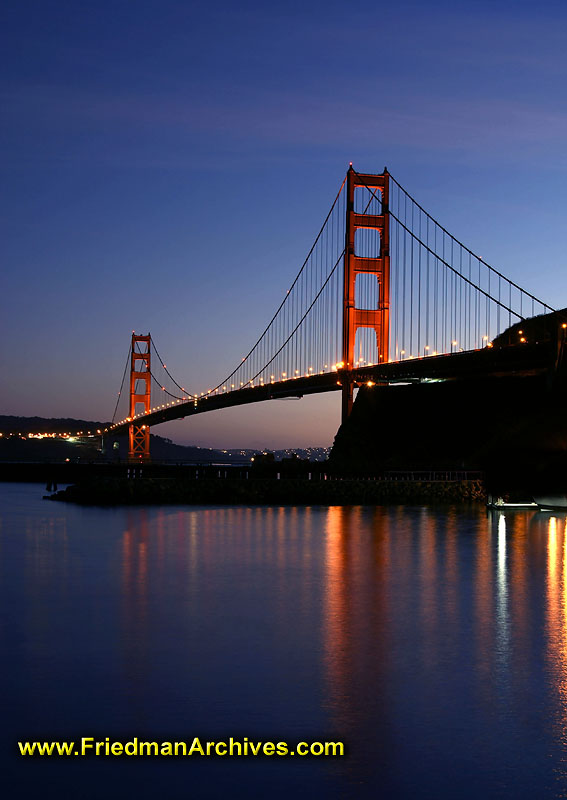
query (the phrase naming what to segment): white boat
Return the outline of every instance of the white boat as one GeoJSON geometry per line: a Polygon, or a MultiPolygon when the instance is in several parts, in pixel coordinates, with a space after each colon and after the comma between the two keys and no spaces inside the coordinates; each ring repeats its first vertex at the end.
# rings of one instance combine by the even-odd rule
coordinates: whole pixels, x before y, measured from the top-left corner
{"type": "Polygon", "coordinates": [[[534,497],[536,503],[539,508],[549,510],[558,510],[567,511],[567,495],[561,495],[540,496],[534,497]]]}
{"type": "Polygon", "coordinates": [[[532,509],[535,510],[540,507],[536,502],[514,503],[508,503],[504,502],[499,504],[497,503],[487,503],[486,506],[488,509],[495,510],[528,510],[532,509]]]}
{"type": "Polygon", "coordinates": [[[501,496],[495,499],[489,497],[486,507],[489,509],[502,510],[522,510],[537,509],[539,505],[535,502],[505,502],[501,496]]]}

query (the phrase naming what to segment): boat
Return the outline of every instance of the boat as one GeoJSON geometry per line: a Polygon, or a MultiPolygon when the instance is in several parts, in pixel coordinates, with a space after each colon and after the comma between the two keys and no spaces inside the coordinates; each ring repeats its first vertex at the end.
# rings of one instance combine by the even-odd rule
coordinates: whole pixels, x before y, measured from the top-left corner
{"type": "Polygon", "coordinates": [[[540,508],[537,502],[528,501],[522,502],[506,502],[502,497],[498,497],[495,499],[489,494],[486,506],[488,509],[501,510],[527,510],[540,508]]]}
{"type": "Polygon", "coordinates": [[[552,510],[567,511],[567,495],[563,494],[561,495],[557,495],[539,496],[533,497],[538,507],[545,510],[552,510]]]}

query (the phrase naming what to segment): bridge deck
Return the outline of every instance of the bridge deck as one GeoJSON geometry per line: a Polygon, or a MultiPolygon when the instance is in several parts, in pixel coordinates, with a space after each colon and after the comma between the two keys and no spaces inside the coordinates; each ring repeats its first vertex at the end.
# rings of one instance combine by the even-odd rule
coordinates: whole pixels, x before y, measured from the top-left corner
{"type": "MultiPolygon", "coordinates": [[[[377,384],[418,381],[430,379],[450,379],[477,378],[485,376],[532,375],[544,372],[554,363],[555,351],[550,341],[504,347],[496,347],[400,361],[362,367],[347,373],[344,369],[335,372],[288,379],[268,384],[249,387],[201,397],[197,401],[175,402],[136,419],[152,427],[165,422],[219,409],[276,399],[340,390],[343,381],[351,377],[359,385],[371,381],[377,384]]],[[[130,423],[126,421],[111,427],[111,432],[118,435],[126,433],[130,423]]]]}

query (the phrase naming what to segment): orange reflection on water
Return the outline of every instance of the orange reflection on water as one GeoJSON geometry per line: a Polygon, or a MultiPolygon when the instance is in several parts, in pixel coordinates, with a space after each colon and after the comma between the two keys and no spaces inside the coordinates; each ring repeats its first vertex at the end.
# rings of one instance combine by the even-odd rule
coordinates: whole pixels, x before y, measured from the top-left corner
{"type": "Polygon", "coordinates": [[[324,639],[327,680],[330,690],[331,702],[335,709],[344,712],[338,716],[342,717],[346,710],[345,698],[348,694],[349,674],[348,631],[348,600],[347,585],[348,555],[346,537],[348,533],[348,517],[349,509],[338,506],[328,508],[326,531],[326,573],[324,603],[324,639]]]}
{"type": "Polygon", "coordinates": [[[420,518],[418,531],[419,541],[419,589],[420,601],[419,605],[421,628],[423,635],[421,639],[422,650],[421,655],[423,665],[429,668],[435,664],[438,650],[438,638],[440,631],[439,619],[438,584],[439,563],[440,553],[437,543],[436,521],[424,508],[420,518]]]}
{"type": "Polygon", "coordinates": [[[125,668],[129,680],[136,685],[145,671],[142,666],[147,660],[147,629],[148,586],[147,582],[148,572],[148,511],[143,510],[129,514],[129,524],[122,537],[122,634],[120,638],[125,668]]]}
{"type": "Polygon", "coordinates": [[[148,566],[147,562],[148,532],[148,525],[147,512],[143,510],[136,517],[135,523],[131,525],[123,534],[122,547],[123,586],[124,598],[133,600],[137,597],[144,598],[147,590],[147,578],[148,566]]]}
{"type": "Polygon", "coordinates": [[[560,698],[561,712],[555,721],[557,732],[564,744],[567,740],[567,548],[567,538],[565,528],[565,520],[552,516],[548,519],[547,534],[547,608],[548,652],[553,684],[560,698]]]}
{"type": "Polygon", "coordinates": [[[455,509],[450,509],[448,513],[447,524],[445,535],[445,566],[443,579],[445,592],[444,604],[446,609],[447,624],[452,628],[459,625],[458,610],[458,580],[459,582],[457,547],[457,522],[455,509]]]}
{"type": "Polygon", "coordinates": [[[356,721],[377,714],[377,726],[385,725],[388,718],[383,706],[387,700],[381,691],[383,675],[389,662],[389,638],[387,612],[389,585],[390,536],[391,512],[376,508],[374,512],[360,507],[337,507],[328,508],[325,529],[325,571],[323,601],[323,636],[326,695],[325,705],[329,710],[336,730],[353,731],[356,721]],[[368,687],[373,687],[372,694],[368,694],[368,687]]]}
{"type": "Polygon", "coordinates": [[[510,629],[514,632],[514,661],[528,661],[530,650],[530,641],[533,635],[532,620],[532,610],[529,602],[528,587],[530,564],[537,558],[535,544],[530,534],[530,524],[533,514],[529,513],[514,513],[508,519],[508,524],[511,534],[509,538],[508,557],[509,590],[508,607],[508,613],[510,629]]]}
{"type": "Polygon", "coordinates": [[[475,628],[477,667],[479,682],[485,689],[491,685],[494,630],[493,570],[492,555],[492,530],[495,525],[497,529],[499,515],[491,515],[485,528],[478,531],[476,538],[476,549],[474,586],[475,608],[475,628]]]}

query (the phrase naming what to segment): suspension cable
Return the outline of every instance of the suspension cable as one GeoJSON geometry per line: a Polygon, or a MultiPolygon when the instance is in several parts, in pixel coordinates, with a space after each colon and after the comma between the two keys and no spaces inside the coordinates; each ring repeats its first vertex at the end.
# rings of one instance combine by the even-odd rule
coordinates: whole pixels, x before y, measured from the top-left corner
{"type": "MultiPolygon", "coordinates": [[[[395,220],[406,232],[439,261],[442,263],[463,280],[485,296],[485,297],[515,316],[519,319],[524,319],[524,317],[513,310],[499,300],[495,299],[488,293],[465,276],[430,248],[411,230],[390,210],[388,212],[391,218],[395,220]]],[[[449,233],[422,209],[394,178],[391,178],[407,196],[417,206],[445,233],[459,245],[490,270],[505,280],[516,288],[521,292],[545,308],[553,312],[556,310],[529,293],[524,291],[523,289],[493,268],[477,256],[458,240],[449,233]]],[[[378,200],[372,187],[366,186],[367,190],[378,200]]]]}
{"type": "Polygon", "coordinates": [[[125,379],[131,354],[131,347],[129,347],[124,370],[120,387],[118,394],[114,411],[111,422],[113,425],[117,411],[125,379]]]}
{"type": "MultiPolygon", "coordinates": [[[[445,228],[421,206],[389,172],[390,178],[422,213],[426,215],[428,219],[438,227],[456,243],[490,270],[527,296],[531,299],[550,311],[555,311],[555,309],[542,301],[532,294],[521,287],[513,281],[508,278],[486,262],[452,234],[445,228]]],[[[370,187],[365,187],[370,190],[370,187]]]]}
{"type": "MultiPolygon", "coordinates": [[[[244,362],[249,359],[263,339],[289,298],[293,289],[296,285],[304,271],[322,235],[343,190],[347,179],[346,174],[321,227],[300,269],[276,311],[255,343],[246,355],[230,374],[205,394],[212,394],[229,381],[238,371],[244,362]]],[[[166,372],[178,389],[190,395],[175,379],[168,370],[152,340],[156,354],[166,372]]],[[[170,396],[176,399],[182,399],[164,389],[159,380],[152,374],[153,378],[158,386],[170,396]]],[[[320,291],[317,296],[294,330],[302,323],[306,315],[320,295],[320,291]]],[[[254,377],[260,374],[274,360],[274,356],[254,377]]],[[[289,341],[293,333],[277,351],[276,355],[280,353],[283,348],[289,341]]],[[[322,290],[335,270],[336,264],[321,289],[322,290]]],[[[198,399],[198,395],[192,395],[193,399],[198,399]]]]}
{"type": "Polygon", "coordinates": [[[175,385],[183,392],[190,397],[196,397],[193,395],[178,383],[168,370],[166,365],[160,355],[153,339],[151,339],[151,343],[160,362],[166,373],[175,385]]]}
{"type": "Polygon", "coordinates": [[[238,366],[222,381],[210,392],[213,392],[226,383],[235,375],[243,362],[247,360],[254,351],[261,341],[285,304],[289,297],[292,290],[296,284],[304,270],[323,232],[332,213],[344,187],[347,179],[346,174],[329,211],[319,231],[315,240],[306,257],[300,270],[283,299],[280,305],[256,342],[238,366]]]}
{"type": "Polygon", "coordinates": [[[275,359],[295,334],[313,307],[340,263],[345,253],[345,249],[343,249],[331,271],[327,277],[321,288],[301,319],[278,350],[272,357],[248,382],[249,383],[256,379],[275,359]]]}
{"type": "MultiPolygon", "coordinates": [[[[162,382],[157,379],[157,378],[150,369],[148,371],[151,377],[154,381],[156,385],[160,388],[160,390],[164,392],[172,398],[182,400],[186,398],[182,397],[179,397],[175,395],[170,392],[163,386],[162,382]]],[[[139,343],[137,343],[138,353],[142,354],[139,343]]],[[[150,341],[152,341],[151,338],[150,341]]],[[[178,387],[181,388],[183,387],[178,387]]]]}

